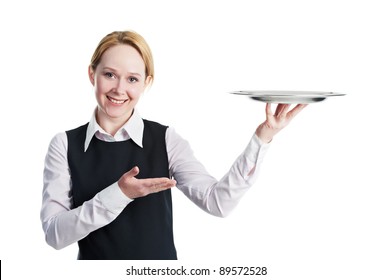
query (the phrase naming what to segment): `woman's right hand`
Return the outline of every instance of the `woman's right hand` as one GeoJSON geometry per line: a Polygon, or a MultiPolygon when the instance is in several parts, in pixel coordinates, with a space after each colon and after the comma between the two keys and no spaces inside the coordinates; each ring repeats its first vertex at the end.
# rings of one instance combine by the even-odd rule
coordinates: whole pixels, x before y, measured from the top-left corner
{"type": "Polygon", "coordinates": [[[155,193],[169,189],[176,186],[176,181],[165,177],[159,178],[137,179],[136,177],[139,173],[139,168],[136,166],[129,171],[122,175],[118,182],[118,184],[123,193],[130,198],[133,199],[146,196],[152,193],[155,193]]]}

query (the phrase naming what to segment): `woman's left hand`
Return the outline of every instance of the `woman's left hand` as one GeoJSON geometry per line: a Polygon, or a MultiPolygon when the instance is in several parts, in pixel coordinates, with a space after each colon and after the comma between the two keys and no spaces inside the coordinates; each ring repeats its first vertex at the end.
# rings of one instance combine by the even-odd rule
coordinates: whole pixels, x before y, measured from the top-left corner
{"type": "Polygon", "coordinates": [[[270,103],[266,103],[266,120],[260,125],[258,127],[256,131],[257,136],[261,139],[261,141],[265,143],[269,143],[278,132],[289,124],[289,123],[301,110],[307,106],[307,104],[300,104],[296,105],[293,109],[289,110],[290,104],[278,104],[273,114],[270,103]]]}

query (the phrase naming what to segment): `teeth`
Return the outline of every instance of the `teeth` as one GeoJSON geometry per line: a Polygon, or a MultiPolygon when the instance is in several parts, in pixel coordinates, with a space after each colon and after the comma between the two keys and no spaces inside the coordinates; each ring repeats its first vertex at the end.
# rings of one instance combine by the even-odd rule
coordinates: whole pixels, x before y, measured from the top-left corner
{"type": "Polygon", "coordinates": [[[123,101],[113,99],[109,97],[107,98],[112,102],[116,104],[122,104],[127,100],[121,100],[123,101]]]}

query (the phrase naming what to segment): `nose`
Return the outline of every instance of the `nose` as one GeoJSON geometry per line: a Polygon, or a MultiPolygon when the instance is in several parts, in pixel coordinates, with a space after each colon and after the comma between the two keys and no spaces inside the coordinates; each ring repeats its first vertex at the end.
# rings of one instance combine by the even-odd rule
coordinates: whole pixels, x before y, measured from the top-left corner
{"type": "Polygon", "coordinates": [[[126,81],[123,79],[118,79],[116,84],[115,87],[115,92],[122,95],[122,94],[126,94],[126,81]]]}

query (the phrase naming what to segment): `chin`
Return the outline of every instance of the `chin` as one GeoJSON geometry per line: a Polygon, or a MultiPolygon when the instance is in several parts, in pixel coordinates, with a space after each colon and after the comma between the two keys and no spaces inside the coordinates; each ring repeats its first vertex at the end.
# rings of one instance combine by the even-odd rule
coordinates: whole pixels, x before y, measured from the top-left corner
{"type": "Polygon", "coordinates": [[[107,117],[112,118],[121,118],[130,116],[132,112],[132,109],[124,108],[106,108],[104,111],[104,113],[107,117]]]}

